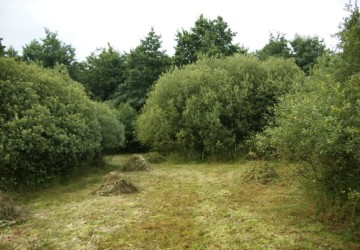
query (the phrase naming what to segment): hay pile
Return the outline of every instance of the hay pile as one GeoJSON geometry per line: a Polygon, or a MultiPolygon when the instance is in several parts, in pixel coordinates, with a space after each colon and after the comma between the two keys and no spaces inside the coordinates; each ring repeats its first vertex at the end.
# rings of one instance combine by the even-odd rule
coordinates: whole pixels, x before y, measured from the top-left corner
{"type": "Polygon", "coordinates": [[[257,154],[255,152],[249,151],[244,157],[245,160],[257,160],[258,158],[257,154]]]}
{"type": "Polygon", "coordinates": [[[18,221],[23,219],[24,213],[19,207],[17,207],[9,196],[3,192],[0,191],[0,227],[6,226],[14,224],[18,221]]]}
{"type": "Polygon", "coordinates": [[[151,169],[149,162],[142,156],[137,154],[132,155],[129,159],[125,164],[122,169],[122,171],[126,172],[137,171],[150,171],[151,169]]]}
{"type": "Polygon", "coordinates": [[[113,196],[123,194],[134,193],[138,191],[138,189],[131,181],[131,180],[122,173],[114,171],[105,176],[104,181],[104,182],[101,186],[101,187],[91,193],[92,195],[101,196],[113,196]]]}
{"type": "Polygon", "coordinates": [[[143,155],[146,160],[150,163],[161,163],[166,161],[166,160],[160,153],[156,152],[151,152],[147,153],[143,155]]]}
{"type": "Polygon", "coordinates": [[[242,179],[246,182],[252,182],[264,184],[268,184],[277,181],[280,177],[273,167],[268,164],[269,163],[259,161],[251,164],[247,171],[245,173],[242,179]]]}

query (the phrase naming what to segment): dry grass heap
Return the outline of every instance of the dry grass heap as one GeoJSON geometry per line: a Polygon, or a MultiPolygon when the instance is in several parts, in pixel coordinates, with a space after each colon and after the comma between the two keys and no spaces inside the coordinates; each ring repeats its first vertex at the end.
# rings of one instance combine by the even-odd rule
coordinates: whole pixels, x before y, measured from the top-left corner
{"type": "Polygon", "coordinates": [[[105,176],[104,181],[104,182],[101,187],[96,190],[92,192],[92,195],[105,196],[111,196],[130,193],[134,193],[138,191],[138,188],[132,184],[131,180],[122,173],[114,171],[105,176]]]}
{"type": "Polygon", "coordinates": [[[22,219],[22,218],[24,214],[20,208],[16,206],[15,205],[11,198],[6,194],[0,191],[0,227],[14,224],[18,221],[16,220],[22,219]]]}
{"type": "Polygon", "coordinates": [[[253,182],[257,183],[266,184],[271,183],[277,181],[280,177],[273,167],[268,164],[268,163],[260,161],[255,161],[257,162],[252,163],[248,169],[245,173],[242,179],[246,182],[253,182]]]}
{"type": "Polygon", "coordinates": [[[255,152],[249,151],[244,157],[245,160],[257,160],[258,158],[257,154],[255,152]]]}
{"type": "Polygon", "coordinates": [[[150,163],[161,163],[166,161],[166,160],[160,153],[156,152],[151,152],[147,153],[143,155],[146,160],[150,163]]]}
{"type": "Polygon", "coordinates": [[[142,156],[137,154],[132,155],[129,159],[125,164],[122,169],[124,172],[139,171],[150,171],[151,169],[149,162],[142,156]]]}

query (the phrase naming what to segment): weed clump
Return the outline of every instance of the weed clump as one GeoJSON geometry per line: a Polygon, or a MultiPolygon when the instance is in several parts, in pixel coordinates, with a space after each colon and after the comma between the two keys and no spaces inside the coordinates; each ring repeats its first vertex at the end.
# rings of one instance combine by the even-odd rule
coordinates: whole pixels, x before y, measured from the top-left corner
{"type": "Polygon", "coordinates": [[[278,180],[280,177],[274,168],[267,163],[262,161],[259,161],[252,163],[248,169],[245,173],[242,179],[246,182],[253,182],[257,183],[266,184],[272,183],[278,180]]]}
{"type": "Polygon", "coordinates": [[[17,221],[23,217],[24,213],[19,207],[15,206],[14,202],[12,200],[8,195],[1,191],[0,192],[0,227],[15,224],[17,221]]]}
{"type": "Polygon", "coordinates": [[[122,169],[123,172],[140,171],[150,171],[151,169],[150,164],[143,156],[136,154],[135,154],[129,158],[129,159],[125,164],[122,169]]]}
{"type": "Polygon", "coordinates": [[[131,180],[122,173],[114,171],[105,176],[104,181],[100,188],[97,189],[91,193],[92,195],[101,196],[113,196],[117,195],[130,193],[134,193],[138,191],[138,189],[131,181],[131,180]]]}
{"type": "Polygon", "coordinates": [[[159,153],[157,152],[150,152],[143,155],[143,157],[150,163],[161,163],[167,160],[159,153]]]}

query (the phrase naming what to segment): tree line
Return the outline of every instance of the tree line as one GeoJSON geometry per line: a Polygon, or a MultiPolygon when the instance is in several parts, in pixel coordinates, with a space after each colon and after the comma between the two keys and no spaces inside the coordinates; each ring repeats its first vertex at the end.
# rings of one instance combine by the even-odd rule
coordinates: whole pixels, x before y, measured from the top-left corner
{"type": "Polygon", "coordinates": [[[307,73],[315,63],[316,59],[327,50],[323,40],[318,37],[302,36],[298,35],[289,42],[281,32],[276,35],[270,34],[269,42],[260,50],[251,53],[245,47],[233,42],[237,32],[233,32],[221,16],[214,19],[208,19],[200,14],[193,27],[188,30],[177,31],[176,38],[175,55],[169,56],[161,47],[161,36],[156,34],[153,27],[136,48],[122,53],[113,49],[110,44],[103,48],[98,49],[89,55],[85,61],[79,62],[75,59],[75,49],[70,44],[66,44],[59,40],[56,33],[45,28],[45,37],[38,40],[34,39],[23,47],[21,56],[11,45],[8,49],[0,43],[0,56],[13,57],[26,62],[35,62],[46,68],[54,68],[57,64],[65,65],[72,79],[83,84],[93,99],[101,101],[115,100],[117,104],[130,103],[132,107],[139,111],[145,103],[146,94],[161,74],[174,67],[182,67],[195,62],[202,56],[230,56],[236,54],[252,54],[262,60],[272,57],[294,58],[297,65],[307,73]]]}
{"type": "Polygon", "coordinates": [[[288,42],[283,34],[274,35],[270,34],[269,42],[261,50],[250,53],[245,47],[234,43],[233,40],[236,35],[220,15],[215,19],[207,19],[201,14],[192,27],[188,30],[177,31],[175,39],[176,43],[174,56],[169,56],[161,47],[161,36],[157,34],[153,27],[136,48],[124,53],[115,50],[110,44],[103,48],[99,48],[88,56],[85,61],[79,62],[75,59],[75,48],[59,40],[56,33],[45,28],[45,37],[38,40],[34,39],[23,47],[21,56],[11,45],[8,49],[0,43],[0,56],[15,58],[19,61],[38,64],[45,68],[53,69],[59,65],[65,66],[70,76],[73,80],[81,83],[92,100],[104,102],[121,111],[127,112],[128,116],[124,117],[131,120],[126,121],[127,128],[133,131],[127,131],[126,150],[137,150],[142,148],[134,136],[134,122],[147,99],[147,94],[161,74],[176,68],[181,68],[196,62],[201,56],[214,57],[229,56],[237,54],[243,54],[254,55],[261,60],[265,60],[270,57],[295,58],[295,62],[307,73],[314,64],[318,56],[327,51],[323,41],[317,37],[296,36],[295,40],[288,42]],[[288,48],[291,43],[293,49],[288,48]]]}
{"type": "Polygon", "coordinates": [[[52,69],[46,69],[35,64],[29,65],[23,62],[17,62],[11,58],[0,57],[0,172],[0,188],[35,186],[47,184],[57,176],[66,176],[70,174],[82,172],[91,167],[99,165],[102,153],[111,151],[123,147],[125,142],[125,133],[124,126],[118,117],[115,110],[102,103],[93,101],[87,96],[82,85],[72,80],[68,75],[66,68],[59,66],[52,69]]]}

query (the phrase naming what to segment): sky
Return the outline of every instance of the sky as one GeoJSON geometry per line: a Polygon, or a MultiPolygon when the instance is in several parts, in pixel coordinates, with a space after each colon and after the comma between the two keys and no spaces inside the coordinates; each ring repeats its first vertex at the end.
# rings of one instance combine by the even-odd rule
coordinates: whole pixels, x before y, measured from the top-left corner
{"type": "Polygon", "coordinates": [[[339,25],[347,14],[344,7],[348,0],[207,0],[68,0],[0,0],[0,35],[3,39],[2,44],[8,47],[11,45],[21,53],[23,46],[35,39],[39,40],[45,36],[44,28],[57,33],[60,40],[66,44],[72,45],[76,50],[76,57],[79,61],[83,60],[98,48],[107,47],[108,42],[120,52],[127,52],[139,45],[141,40],[145,37],[153,26],[156,33],[161,35],[163,48],[170,55],[174,54],[175,38],[177,31],[188,30],[193,27],[198,17],[202,14],[208,19],[214,19],[220,16],[227,22],[231,30],[237,34],[233,41],[248,48],[251,52],[260,49],[268,42],[270,32],[274,33],[278,32],[286,34],[286,38],[292,39],[296,33],[305,36],[318,36],[323,39],[329,48],[335,48],[337,40],[331,36],[336,33],[339,25]]]}

